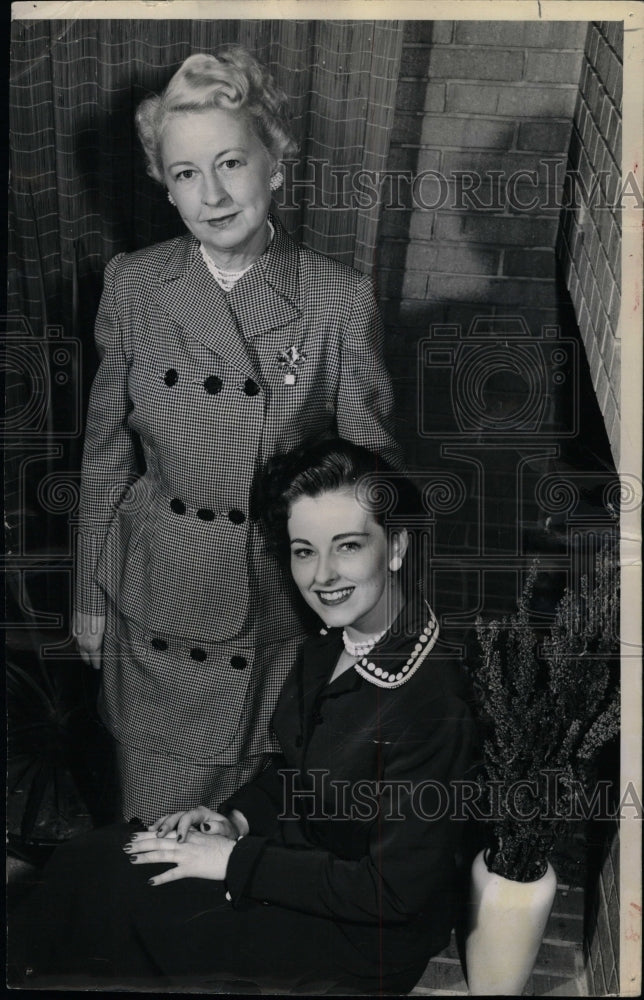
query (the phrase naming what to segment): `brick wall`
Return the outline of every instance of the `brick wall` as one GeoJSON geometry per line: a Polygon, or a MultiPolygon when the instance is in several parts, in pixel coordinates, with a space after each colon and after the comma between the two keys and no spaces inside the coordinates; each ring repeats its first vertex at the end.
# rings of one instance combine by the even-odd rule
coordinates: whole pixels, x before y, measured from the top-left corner
{"type": "Polygon", "coordinates": [[[589,996],[618,995],[619,990],[619,830],[616,825],[612,835],[608,840],[608,845],[594,889],[590,895],[587,907],[587,929],[584,951],[589,996]]]}
{"type": "Polygon", "coordinates": [[[415,179],[415,185],[400,182],[395,196],[383,205],[378,270],[379,291],[389,332],[389,364],[399,389],[401,430],[412,460],[423,461],[422,447],[412,434],[415,362],[412,347],[434,322],[458,323],[465,330],[474,316],[520,314],[536,336],[543,325],[560,323],[560,297],[557,292],[554,248],[558,231],[561,195],[587,25],[579,22],[416,22],[406,24],[396,113],[388,167],[397,176],[415,179]]]}
{"type": "MultiPolygon", "coordinates": [[[[564,208],[572,171],[578,170],[588,192],[595,173],[605,169],[612,176],[619,160],[621,61],[616,26],[583,22],[407,22],[388,169],[394,179],[383,204],[377,277],[388,333],[387,358],[397,391],[398,433],[411,467],[449,487],[449,474],[461,479],[466,500],[435,521],[432,543],[432,577],[440,612],[450,611],[453,633],[441,623],[444,639],[459,641],[476,610],[493,618],[515,605],[513,573],[539,540],[529,525],[538,523],[537,504],[524,502],[538,493],[531,483],[551,468],[538,452],[550,446],[563,475],[579,467],[586,474],[601,453],[602,476],[611,462],[606,441],[599,447],[602,418],[594,405],[592,384],[617,458],[617,415],[619,219],[602,206],[585,214],[564,208]],[[571,395],[569,379],[550,392],[554,412],[550,426],[513,450],[511,428],[503,441],[482,430],[479,439],[441,436],[440,428],[454,399],[433,372],[419,380],[422,361],[417,345],[434,324],[451,324],[465,332],[477,315],[493,318],[489,328],[503,346],[500,317],[521,317],[534,339],[544,326],[557,327],[577,347],[579,326],[587,357],[572,371],[584,402],[574,442],[556,431],[570,428],[560,403],[571,395]],[[486,557],[505,559],[496,576],[485,567],[486,557]],[[432,436],[420,432],[425,405],[428,424],[440,429],[432,436]],[[562,284],[558,253],[571,299],[562,284]]],[[[600,994],[617,991],[618,886],[616,837],[589,891],[591,905],[584,928],[589,985],[600,994]]],[[[496,382],[499,405],[512,400],[512,384],[501,371],[496,382]]]]}
{"type": "Polygon", "coordinates": [[[563,214],[558,249],[589,362],[591,377],[606,426],[615,462],[619,463],[619,385],[620,343],[619,324],[621,300],[620,275],[621,222],[619,210],[614,205],[614,193],[619,187],[621,156],[621,116],[623,41],[623,25],[618,22],[599,22],[589,25],[583,58],[579,93],[575,110],[566,181],[566,193],[571,202],[570,208],[563,214]],[[586,196],[600,172],[606,172],[606,178],[593,197],[586,196]],[[572,186],[573,178],[578,178],[576,186],[572,186]]]}

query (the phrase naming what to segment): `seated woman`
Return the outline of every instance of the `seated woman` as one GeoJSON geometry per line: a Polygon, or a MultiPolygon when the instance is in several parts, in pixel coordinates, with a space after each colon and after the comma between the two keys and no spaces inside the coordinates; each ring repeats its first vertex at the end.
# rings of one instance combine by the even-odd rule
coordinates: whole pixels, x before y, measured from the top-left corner
{"type": "Polygon", "coordinates": [[[214,811],[205,807],[161,817],[147,830],[124,825],[99,830],[58,849],[38,890],[33,894],[14,929],[13,964],[21,986],[108,985],[124,988],[216,986],[312,993],[401,993],[413,989],[430,957],[448,944],[457,893],[457,854],[463,825],[451,813],[454,783],[465,778],[472,763],[476,737],[466,682],[458,664],[439,649],[437,619],[419,592],[407,525],[419,525],[420,501],[411,484],[378,457],[350,442],[333,440],[274,462],[265,499],[268,527],[278,550],[287,551],[293,578],[302,597],[324,623],[317,636],[306,641],[283,689],[272,721],[283,755],[214,811]]]}

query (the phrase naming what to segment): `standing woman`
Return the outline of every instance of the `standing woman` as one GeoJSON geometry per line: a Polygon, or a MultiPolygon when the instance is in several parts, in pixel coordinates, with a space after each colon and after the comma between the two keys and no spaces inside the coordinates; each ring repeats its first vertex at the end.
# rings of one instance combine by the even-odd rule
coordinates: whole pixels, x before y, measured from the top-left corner
{"type": "Polygon", "coordinates": [[[213,55],[199,54],[188,57],[161,94],[146,98],[137,110],[137,125],[151,176],[165,187],[189,232],[183,236],[109,261],[96,324],[96,339],[101,360],[90,397],[82,472],[75,629],[82,658],[102,672],[99,712],[116,742],[124,817],[151,822],[161,814],[220,801],[261,770],[276,745],[269,723],[279,692],[303,633],[279,565],[266,549],[254,496],[257,474],[266,459],[310,439],[338,434],[399,462],[389,427],[393,392],[381,357],[382,327],[370,280],[351,268],[296,244],[269,213],[271,194],[283,182],[280,161],[294,153],[285,100],[265,68],[240,46],[213,55]]]}

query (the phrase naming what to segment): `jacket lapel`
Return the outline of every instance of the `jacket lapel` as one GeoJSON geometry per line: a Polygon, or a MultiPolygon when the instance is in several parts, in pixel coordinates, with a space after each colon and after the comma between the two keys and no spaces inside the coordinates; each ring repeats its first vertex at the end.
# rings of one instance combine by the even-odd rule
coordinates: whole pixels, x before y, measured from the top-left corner
{"type": "Polygon", "coordinates": [[[199,243],[195,238],[186,237],[174,250],[159,277],[158,296],[167,314],[188,333],[220,356],[237,371],[256,378],[258,377],[224,293],[209,272],[199,250],[199,243]]]}
{"type": "Polygon", "coordinates": [[[229,296],[231,308],[238,321],[240,329],[248,340],[270,331],[278,329],[302,319],[298,301],[298,247],[276,219],[271,217],[275,233],[273,239],[255,266],[244,275],[234,287],[229,296]]]}

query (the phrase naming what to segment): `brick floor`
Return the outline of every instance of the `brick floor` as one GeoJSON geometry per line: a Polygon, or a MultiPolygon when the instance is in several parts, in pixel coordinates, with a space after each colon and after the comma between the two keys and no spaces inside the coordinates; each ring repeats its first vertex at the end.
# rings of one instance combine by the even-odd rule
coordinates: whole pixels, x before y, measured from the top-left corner
{"type": "MultiPolygon", "coordinates": [[[[584,894],[583,889],[559,884],[553,908],[533,972],[524,991],[523,996],[586,996],[582,946],[583,928],[584,894]]],[[[431,959],[419,983],[412,992],[412,996],[465,996],[469,994],[453,933],[449,946],[443,952],[431,959]]]]}

